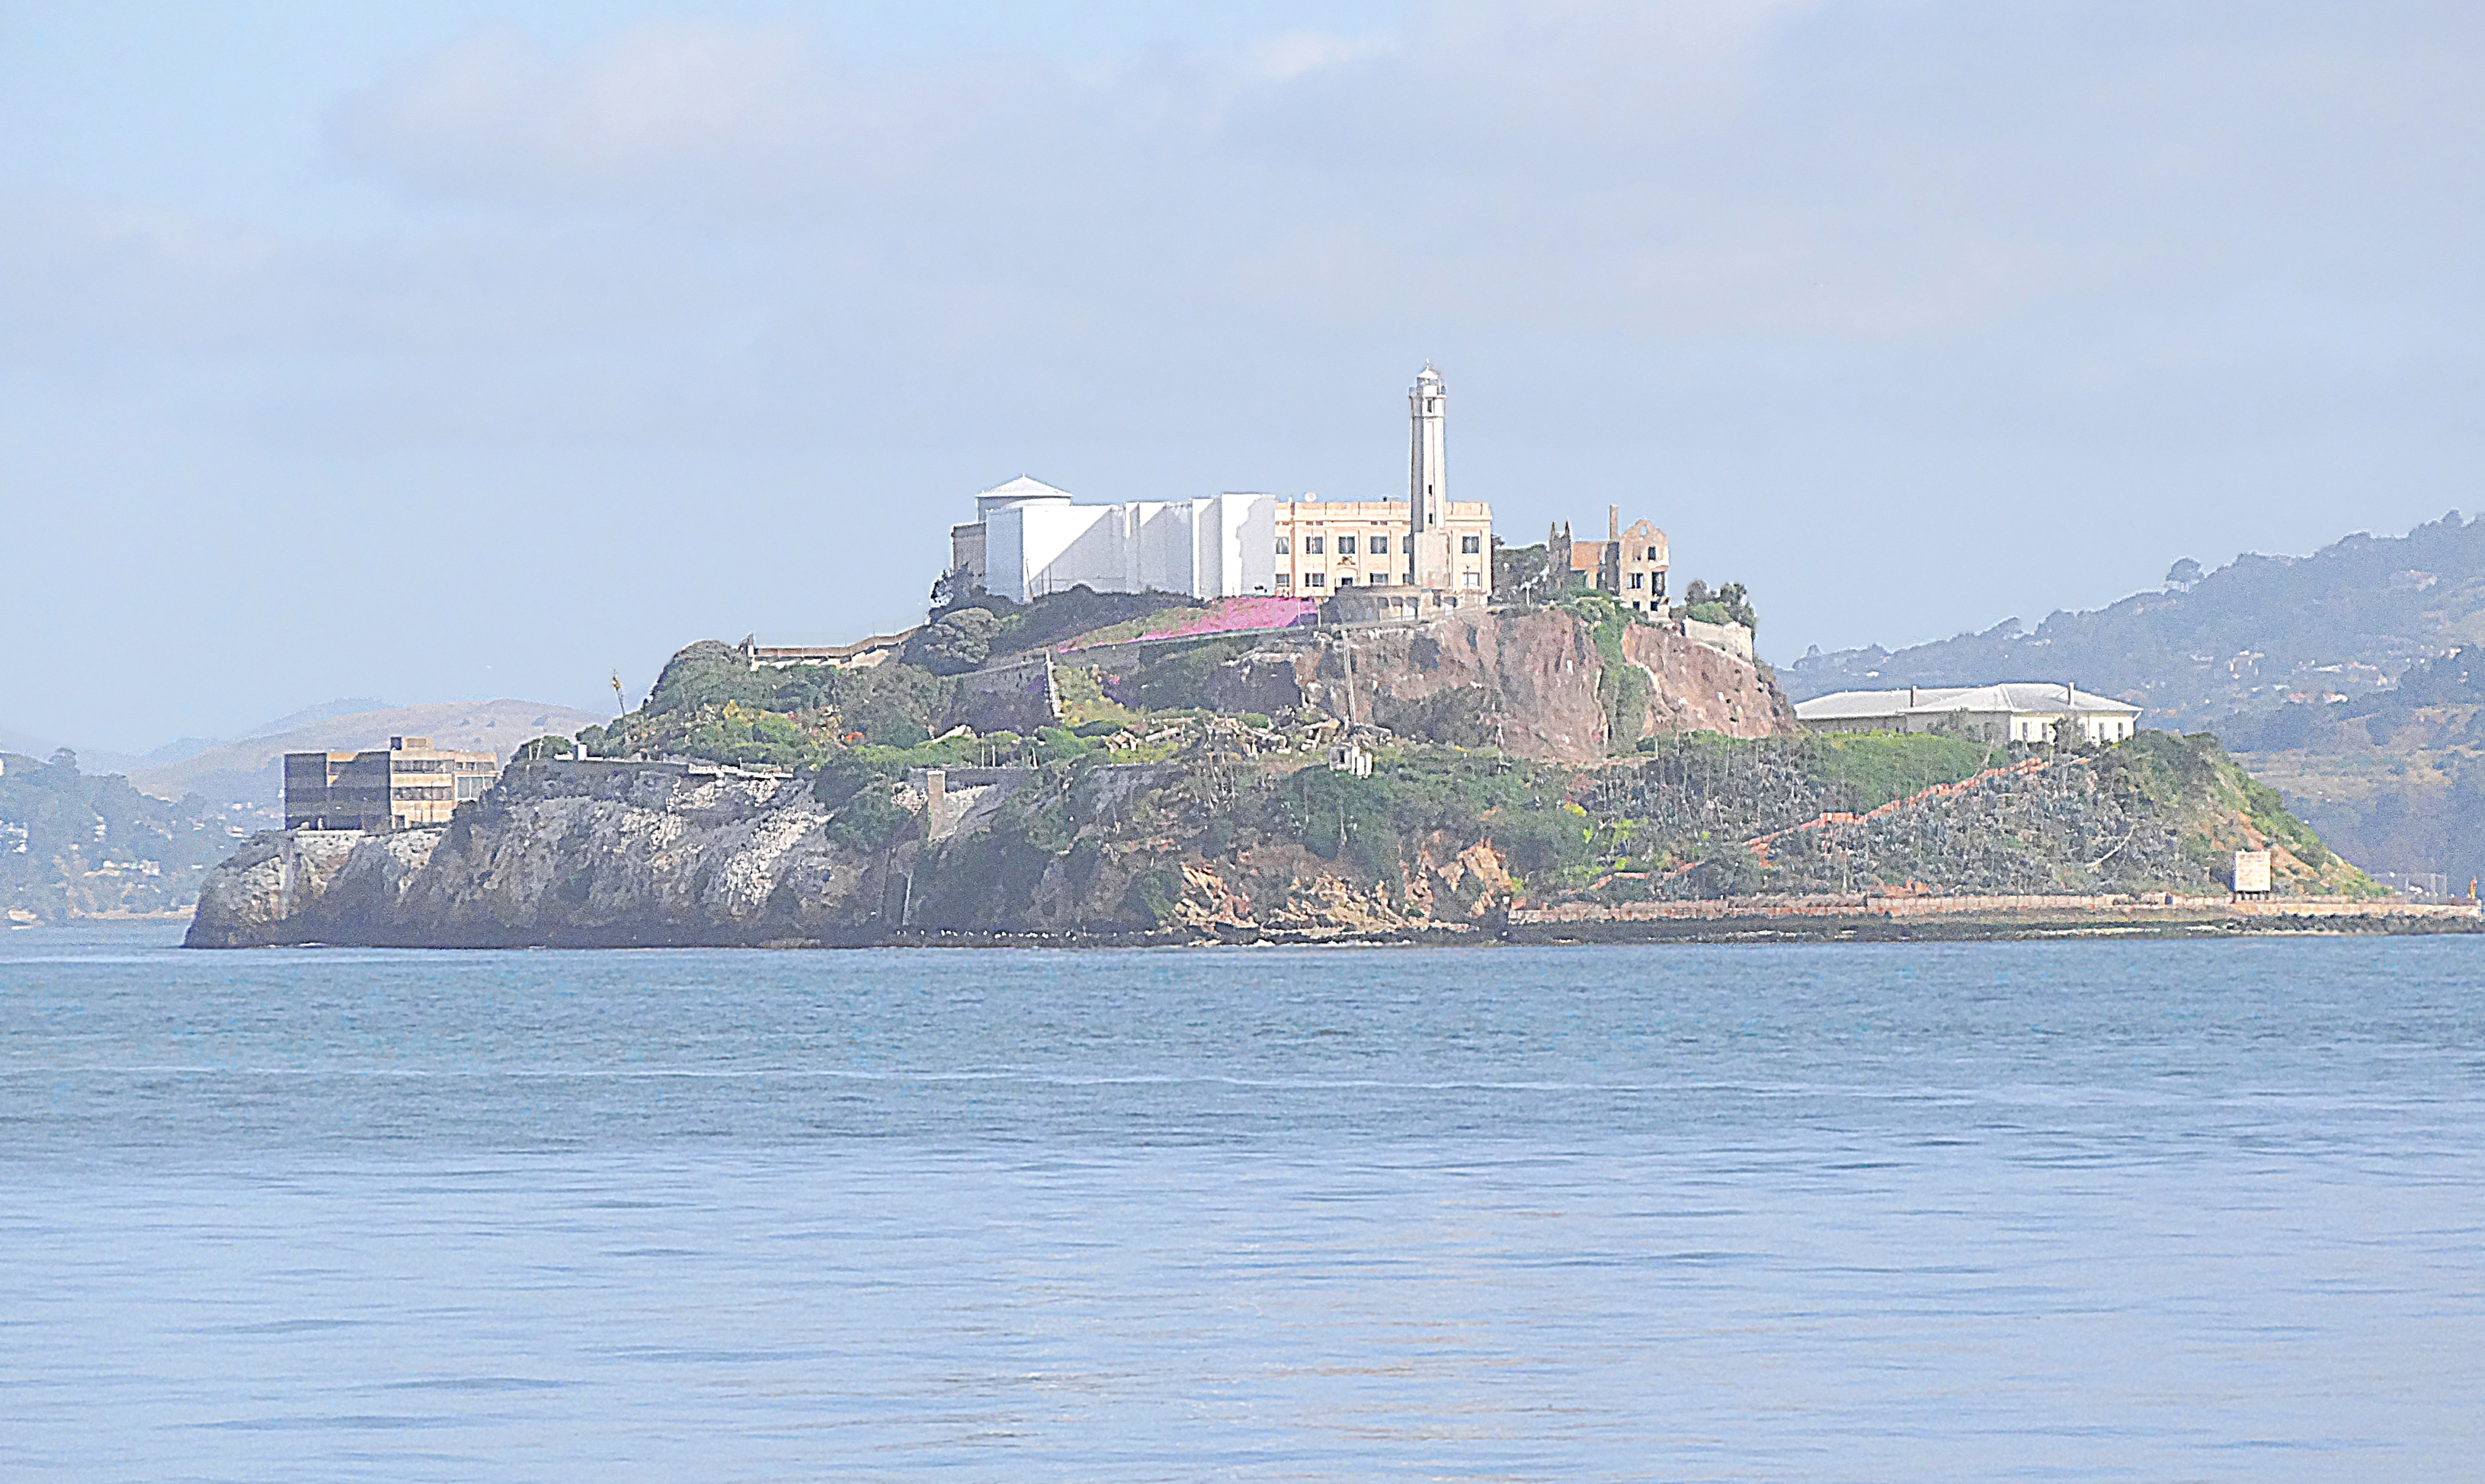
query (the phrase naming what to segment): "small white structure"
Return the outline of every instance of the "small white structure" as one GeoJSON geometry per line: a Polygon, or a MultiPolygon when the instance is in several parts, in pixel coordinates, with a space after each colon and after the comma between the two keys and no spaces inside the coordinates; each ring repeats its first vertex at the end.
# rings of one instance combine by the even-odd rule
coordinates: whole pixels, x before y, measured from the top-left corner
{"type": "Polygon", "coordinates": [[[1331,770],[1342,771],[1359,778],[1368,778],[1372,773],[1373,762],[1372,755],[1351,742],[1330,746],[1327,753],[1327,766],[1331,770]]]}
{"type": "Polygon", "coordinates": [[[977,521],[952,528],[952,567],[969,569],[987,591],[1017,603],[1083,585],[1100,592],[1163,591],[1204,599],[1268,594],[1274,590],[1274,499],[1263,494],[1229,494],[1185,500],[1079,505],[1069,493],[1024,475],[976,496],[977,521]]]}
{"type": "Polygon", "coordinates": [[[2239,896],[2268,896],[2272,890],[2272,852],[2268,849],[2235,851],[2231,880],[2234,893],[2239,896]]]}
{"type": "Polygon", "coordinates": [[[1907,688],[1885,690],[1841,691],[1795,704],[1797,718],[1816,731],[1888,731],[1920,732],[1950,728],[1985,742],[2052,742],[2077,736],[2096,744],[2117,742],[2132,736],[2141,708],[2115,699],[2078,691],[2075,686],[2046,683],[2008,683],[1972,688],[1907,688]]]}

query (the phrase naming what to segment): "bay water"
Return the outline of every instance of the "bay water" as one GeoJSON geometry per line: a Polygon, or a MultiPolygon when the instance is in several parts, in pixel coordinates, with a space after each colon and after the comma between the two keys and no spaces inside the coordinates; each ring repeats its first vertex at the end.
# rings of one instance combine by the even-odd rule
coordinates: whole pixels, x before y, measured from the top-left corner
{"type": "Polygon", "coordinates": [[[160,925],[28,930],[0,936],[0,1477],[14,1480],[2469,1479],[2485,1476],[2485,940],[2436,938],[1877,946],[1141,952],[183,953],[160,925]]]}

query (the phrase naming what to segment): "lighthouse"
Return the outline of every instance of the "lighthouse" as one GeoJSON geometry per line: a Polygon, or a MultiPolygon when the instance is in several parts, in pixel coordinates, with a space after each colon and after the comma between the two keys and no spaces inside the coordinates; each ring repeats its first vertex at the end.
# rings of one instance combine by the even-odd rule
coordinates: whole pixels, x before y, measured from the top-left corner
{"type": "Polygon", "coordinates": [[[1444,418],[1446,392],[1441,377],[1428,360],[1408,394],[1410,413],[1410,528],[1416,535],[1438,530],[1441,514],[1447,502],[1444,418]]]}

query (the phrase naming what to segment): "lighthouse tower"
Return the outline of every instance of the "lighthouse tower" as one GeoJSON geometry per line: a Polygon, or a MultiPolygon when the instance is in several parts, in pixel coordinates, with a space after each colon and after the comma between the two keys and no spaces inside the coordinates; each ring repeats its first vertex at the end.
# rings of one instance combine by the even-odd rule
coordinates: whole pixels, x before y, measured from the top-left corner
{"type": "Polygon", "coordinates": [[[1408,563],[1404,580],[1417,587],[1437,592],[1451,588],[1453,580],[1452,536],[1442,526],[1448,507],[1444,421],[1446,394],[1441,376],[1428,361],[1410,391],[1410,459],[1408,563]]]}
{"type": "Polygon", "coordinates": [[[1410,445],[1410,527],[1415,534],[1439,530],[1441,513],[1447,501],[1444,418],[1446,394],[1441,377],[1428,361],[1409,392],[1411,433],[1410,445]]]}

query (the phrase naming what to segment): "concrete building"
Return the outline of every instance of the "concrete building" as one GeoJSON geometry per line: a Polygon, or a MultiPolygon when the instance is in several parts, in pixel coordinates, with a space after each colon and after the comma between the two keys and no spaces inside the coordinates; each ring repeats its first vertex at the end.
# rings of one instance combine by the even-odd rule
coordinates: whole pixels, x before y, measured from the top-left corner
{"type": "Polygon", "coordinates": [[[1589,588],[1610,593],[1636,610],[1654,612],[1663,609],[1667,595],[1667,574],[1670,564],[1670,544],[1664,531],[1643,518],[1625,529],[1620,526],[1618,506],[1609,506],[1609,534],[1604,541],[1575,541],[1567,522],[1548,527],[1547,565],[1556,584],[1589,588]]]}
{"type": "Polygon", "coordinates": [[[449,823],[457,805],[480,797],[498,778],[497,754],[434,749],[427,737],[393,737],[387,749],[357,752],[298,752],[284,755],[286,828],[292,829],[388,831],[449,823]]]}
{"type": "Polygon", "coordinates": [[[1024,475],[977,496],[976,521],[952,527],[952,570],[967,570],[988,591],[1018,603],[1082,584],[1100,592],[1165,591],[1204,599],[1257,595],[1322,598],[1343,587],[1388,587],[1440,594],[1435,606],[1482,605],[1490,594],[1491,521],[1489,504],[1448,499],[1445,431],[1446,392],[1438,372],[1427,364],[1409,391],[1410,467],[1407,499],[1361,501],[1280,500],[1265,494],[1234,493],[1188,500],[1080,505],[1071,494],[1024,475]]]}
{"type": "Polygon", "coordinates": [[[1273,592],[1273,500],[1266,495],[1231,494],[1185,500],[1079,505],[1071,494],[1024,475],[977,496],[977,521],[952,528],[952,570],[966,567],[988,592],[1021,603],[1083,584],[1098,592],[1163,591],[1206,599],[1273,592]]]}
{"type": "Polygon", "coordinates": [[[1921,732],[1953,728],[1976,740],[1990,742],[2053,742],[2074,735],[2098,743],[2117,742],[2132,736],[2141,707],[2077,690],[2075,686],[2050,683],[2007,683],[1973,688],[1920,688],[1837,692],[1795,704],[1797,718],[1816,731],[1887,731],[1921,732]]]}
{"type": "Polygon", "coordinates": [[[1410,501],[1329,501],[1307,499],[1276,503],[1273,510],[1275,591],[1280,596],[1322,598],[1350,587],[1384,587],[1436,593],[1453,607],[1485,602],[1489,592],[1491,520],[1488,503],[1440,501],[1427,514],[1437,522],[1426,539],[1418,537],[1410,501]]]}

